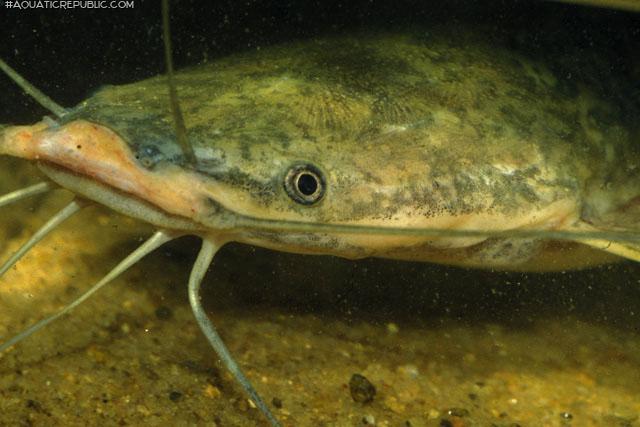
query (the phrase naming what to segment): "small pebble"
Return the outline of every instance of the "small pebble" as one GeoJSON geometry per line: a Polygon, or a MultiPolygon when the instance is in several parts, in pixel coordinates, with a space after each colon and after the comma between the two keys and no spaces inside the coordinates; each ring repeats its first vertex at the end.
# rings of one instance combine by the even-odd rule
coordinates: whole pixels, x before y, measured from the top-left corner
{"type": "Polygon", "coordinates": [[[567,412],[562,412],[561,414],[561,418],[565,420],[571,420],[573,418],[572,414],[571,414],[567,412]]]}
{"type": "Polygon", "coordinates": [[[215,386],[211,384],[207,384],[204,388],[204,395],[210,398],[215,398],[213,399],[220,397],[222,393],[221,392],[218,387],[215,386]]]}
{"type": "Polygon", "coordinates": [[[272,400],[272,405],[277,408],[280,409],[281,409],[283,405],[282,400],[276,397],[275,396],[272,400]]]}
{"type": "Polygon", "coordinates": [[[235,406],[239,411],[244,412],[248,411],[249,409],[249,400],[247,399],[237,399],[235,402],[235,406]]]}
{"type": "Polygon", "coordinates": [[[137,405],[136,407],[136,411],[142,415],[146,417],[150,416],[151,414],[151,412],[146,406],[142,405],[137,405]]]}
{"type": "Polygon", "coordinates": [[[349,382],[350,393],[354,401],[362,403],[367,403],[373,401],[376,394],[376,388],[367,378],[360,374],[353,374],[349,382]]]}
{"type": "Polygon", "coordinates": [[[174,402],[175,402],[179,401],[182,397],[182,393],[177,391],[171,391],[169,394],[169,399],[174,402]]]}
{"type": "Polygon", "coordinates": [[[371,426],[375,426],[376,423],[374,415],[368,414],[362,418],[362,424],[364,425],[371,426]]]}
{"type": "Polygon", "coordinates": [[[163,320],[167,320],[171,319],[172,315],[172,313],[171,309],[165,306],[161,306],[155,310],[155,314],[158,319],[163,320]]]}
{"type": "Polygon", "coordinates": [[[434,409],[430,409],[428,412],[428,418],[431,419],[435,419],[439,417],[440,416],[440,412],[438,410],[434,409]]]}
{"type": "Polygon", "coordinates": [[[467,409],[463,408],[455,408],[455,407],[447,410],[447,414],[451,416],[461,417],[465,417],[469,415],[469,411],[467,409]]]}
{"type": "Polygon", "coordinates": [[[408,365],[403,365],[398,367],[397,369],[398,373],[402,374],[404,376],[415,379],[416,378],[420,377],[420,373],[418,367],[412,364],[406,364],[408,365]]]}
{"type": "Polygon", "coordinates": [[[40,412],[42,411],[42,407],[40,403],[37,401],[30,399],[28,399],[26,403],[27,408],[33,409],[34,410],[38,412],[40,412]]]}

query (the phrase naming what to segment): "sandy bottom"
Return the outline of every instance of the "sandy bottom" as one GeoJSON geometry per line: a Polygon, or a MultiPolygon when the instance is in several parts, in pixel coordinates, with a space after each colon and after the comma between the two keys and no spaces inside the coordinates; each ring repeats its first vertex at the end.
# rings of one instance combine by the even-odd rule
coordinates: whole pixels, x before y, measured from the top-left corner
{"type": "MultiPolygon", "coordinates": [[[[420,264],[373,260],[354,262],[325,257],[287,255],[231,244],[218,254],[205,282],[204,300],[208,311],[241,366],[285,426],[638,426],[640,411],[640,266],[627,263],[577,273],[525,275],[470,271],[420,264]],[[358,400],[372,397],[366,381],[377,391],[369,403],[353,400],[349,384],[354,373],[363,376],[358,400]]],[[[210,350],[193,319],[186,296],[186,279],[198,247],[198,240],[186,238],[157,251],[70,314],[0,355],[0,425],[171,425],[238,426],[266,425],[210,350]]],[[[51,235],[0,280],[0,341],[73,300],[151,233],[146,227],[98,208],[88,208],[51,235]]],[[[4,259],[70,196],[61,192],[0,209],[0,259],[4,259]]],[[[0,186],[4,192],[35,180],[35,174],[3,159],[0,164],[0,186]]]]}

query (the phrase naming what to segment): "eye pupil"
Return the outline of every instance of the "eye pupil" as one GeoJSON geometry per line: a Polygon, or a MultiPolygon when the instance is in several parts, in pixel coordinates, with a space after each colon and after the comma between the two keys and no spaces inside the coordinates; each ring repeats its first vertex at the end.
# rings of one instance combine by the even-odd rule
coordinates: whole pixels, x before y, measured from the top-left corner
{"type": "Polygon", "coordinates": [[[299,177],[297,183],[298,190],[304,195],[309,196],[313,194],[317,191],[318,187],[318,182],[315,176],[308,173],[302,173],[299,177]]]}
{"type": "Polygon", "coordinates": [[[322,199],[326,191],[326,184],[324,175],[320,169],[313,165],[308,163],[298,163],[289,167],[284,177],[284,188],[288,196],[294,201],[303,205],[310,205],[315,204],[322,199]]]}

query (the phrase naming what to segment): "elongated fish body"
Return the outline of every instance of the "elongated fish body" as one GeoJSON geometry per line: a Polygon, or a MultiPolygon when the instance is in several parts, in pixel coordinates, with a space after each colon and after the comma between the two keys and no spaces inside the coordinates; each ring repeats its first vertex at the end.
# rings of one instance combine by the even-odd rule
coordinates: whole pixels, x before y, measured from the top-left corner
{"type": "Polygon", "coordinates": [[[226,239],[292,252],[332,254],[352,258],[375,256],[517,270],[565,269],[611,260],[611,255],[579,245],[530,239],[377,235],[266,231],[244,225],[243,218],[272,221],[463,230],[581,230],[598,228],[598,223],[614,216],[607,229],[632,228],[639,223],[616,224],[616,212],[623,210],[634,219],[640,193],[640,157],[634,107],[605,100],[599,90],[558,75],[551,66],[471,34],[437,36],[424,30],[402,34],[363,34],[316,39],[268,48],[181,71],[176,77],[190,141],[199,162],[188,166],[175,140],[164,76],[128,85],[105,87],[67,114],[58,128],[46,124],[8,129],[0,145],[0,152],[43,161],[45,172],[65,187],[119,210],[161,225],[167,221],[140,213],[142,208],[114,201],[112,189],[181,222],[180,227],[225,235],[226,239]],[[293,172],[310,170],[319,200],[297,200],[287,182],[293,172]],[[95,185],[110,189],[103,196],[95,185]]]}

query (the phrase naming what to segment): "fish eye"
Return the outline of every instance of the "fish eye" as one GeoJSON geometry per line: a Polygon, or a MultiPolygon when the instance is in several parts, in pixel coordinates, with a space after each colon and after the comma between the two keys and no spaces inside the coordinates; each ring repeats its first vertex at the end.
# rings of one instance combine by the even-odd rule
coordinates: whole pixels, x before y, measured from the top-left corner
{"type": "Polygon", "coordinates": [[[305,205],[310,205],[316,203],[321,200],[324,195],[326,187],[324,177],[321,171],[316,167],[310,164],[296,164],[289,169],[285,176],[284,185],[286,191],[290,198],[299,203],[305,205]]]}

